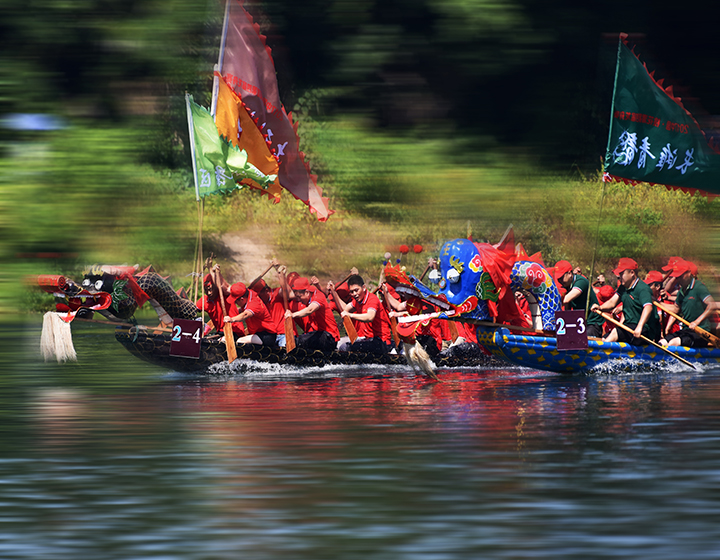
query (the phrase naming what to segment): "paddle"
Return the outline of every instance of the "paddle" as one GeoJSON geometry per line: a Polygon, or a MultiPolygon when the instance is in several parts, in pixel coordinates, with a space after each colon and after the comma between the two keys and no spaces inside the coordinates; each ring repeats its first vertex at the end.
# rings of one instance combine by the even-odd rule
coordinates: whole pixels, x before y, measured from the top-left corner
{"type": "MultiPolygon", "coordinates": [[[[347,316],[343,316],[343,325],[347,334],[352,344],[358,337],[357,332],[353,324],[351,319],[347,316]]],[[[332,286],[331,291],[336,304],[338,310],[344,310],[344,305],[342,301],[339,297],[335,289],[335,285],[333,283],[332,286]]],[[[344,283],[352,274],[345,279],[340,284],[344,283]]]]}
{"type": "MultiPolygon", "coordinates": [[[[237,358],[237,349],[231,323],[224,322],[223,329],[228,358],[228,362],[231,363],[237,358]]],[[[215,268],[213,275],[214,281],[218,290],[218,294],[220,300],[223,317],[227,316],[225,301],[219,275],[219,269],[215,268]]]]}
{"type": "MultiPolygon", "coordinates": [[[[286,340],[286,352],[292,352],[296,347],[296,343],[294,333],[294,325],[292,317],[285,317],[284,324],[284,329],[286,340]]],[[[284,308],[287,312],[288,308],[288,287],[283,273],[282,278],[282,289],[284,308]]]]}
{"type": "MultiPolygon", "coordinates": [[[[640,338],[665,352],[683,363],[696,369],[698,369],[695,365],[659,344],[640,334],[640,338]]],[[[634,335],[634,331],[622,323],[616,320],[609,314],[607,314],[597,309],[593,310],[593,311],[602,316],[606,320],[634,335]]]]}
{"type": "MultiPolygon", "coordinates": [[[[696,325],[693,330],[700,335],[709,342],[716,348],[720,348],[720,338],[716,337],[707,331],[696,325]]],[[[666,308],[658,302],[652,302],[656,307],[688,326],[690,326],[690,322],[666,308]]]]}
{"type": "Polygon", "coordinates": [[[251,282],[248,284],[248,288],[255,285],[258,281],[264,277],[275,265],[271,263],[264,272],[257,277],[251,282]]]}
{"type": "Polygon", "coordinates": [[[421,275],[420,275],[419,279],[422,283],[423,280],[430,268],[435,268],[435,262],[433,258],[429,259],[428,264],[421,275]]]}

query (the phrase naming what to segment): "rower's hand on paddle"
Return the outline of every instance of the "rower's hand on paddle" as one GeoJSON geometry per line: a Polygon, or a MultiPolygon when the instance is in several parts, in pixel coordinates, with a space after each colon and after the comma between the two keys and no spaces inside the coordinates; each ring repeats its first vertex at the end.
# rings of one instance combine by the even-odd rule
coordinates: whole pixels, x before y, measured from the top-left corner
{"type": "Polygon", "coordinates": [[[312,276],[311,275],[310,280],[311,285],[318,286],[320,285],[320,282],[317,276],[312,276]]]}
{"type": "Polygon", "coordinates": [[[224,319],[224,323],[231,323],[233,322],[231,317],[227,316],[225,316],[224,319]]]}
{"type": "Polygon", "coordinates": [[[350,317],[350,313],[346,311],[342,311],[340,314],[340,316],[344,318],[345,317],[350,317]]]}
{"type": "Polygon", "coordinates": [[[352,267],[350,270],[351,274],[356,275],[360,274],[359,273],[358,269],[356,267],[352,267]]]}
{"type": "Polygon", "coordinates": [[[277,269],[278,273],[283,274],[281,275],[286,275],[287,271],[287,267],[284,265],[280,265],[277,269]]]}
{"type": "Polygon", "coordinates": [[[328,281],[327,288],[328,291],[333,291],[335,290],[335,286],[333,282],[332,281],[328,281]]]}
{"type": "Polygon", "coordinates": [[[279,263],[274,257],[272,260],[271,258],[270,265],[273,267],[277,269],[279,265],[279,263]]]}
{"type": "Polygon", "coordinates": [[[285,315],[284,315],[286,319],[289,318],[293,318],[293,312],[289,309],[288,308],[285,312],[285,315]]]}
{"type": "Polygon", "coordinates": [[[698,324],[699,323],[692,321],[694,322],[689,323],[688,326],[689,329],[694,330],[697,328],[698,324]]]}
{"type": "Polygon", "coordinates": [[[639,326],[634,329],[633,334],[635,338],[640,338],[642,335],[642,328],[639,326]]]}

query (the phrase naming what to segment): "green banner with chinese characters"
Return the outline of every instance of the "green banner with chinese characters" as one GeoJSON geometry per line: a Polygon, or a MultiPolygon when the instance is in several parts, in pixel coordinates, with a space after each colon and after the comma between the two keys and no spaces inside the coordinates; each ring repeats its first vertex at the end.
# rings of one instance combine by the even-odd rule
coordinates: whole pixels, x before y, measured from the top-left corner
{"type": "Polygon", "coordinates": [[[205,109],[197,104],[188,96],[187,103],[194,150],[197,197],[201,198],[211,194],[230,191],[242,187],[236,183],[248,177],[264,188],[276,179],[276,175],[265,175],[247,161],[247,153],[230,144],[227,140],[220,135],[211,114],[205,109]]]}
{"type": "Polygon", "coordinates": [[[605,164],[606,179],[626,180],[653,183],[684,189],[700,190],[713,194],[720,194],[720,155],[711,148],[692,115],[673,97],[671,89],[665,90],[656,82],[633,52],[624,44],[622,35],[618,52],[612,115],[605,164]]]}

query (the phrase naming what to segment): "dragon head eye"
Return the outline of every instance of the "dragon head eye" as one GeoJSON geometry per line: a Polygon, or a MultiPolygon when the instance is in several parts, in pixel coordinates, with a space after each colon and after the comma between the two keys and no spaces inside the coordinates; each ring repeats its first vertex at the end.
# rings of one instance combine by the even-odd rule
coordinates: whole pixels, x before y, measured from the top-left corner
{"type": "Polygon", "coordinates": [[[430,282],[434,283],[438,283],[441,277],[439,271],[438,271],[434,269],[429,273],[428,277],[430,282]]]}
{"type": "Polygon", "coordinates": [[[95,289],[99,291],[100,290],[102,289],[103,285],[103,281],[101,280],[97,280],[94,284],[95,289]]]}
{"type": "Polygon", "coordinates": [[[91,283],[91,280],[87,278],[86,278],[82,281],[82,285],[85,289],[86,288],[90,287],[91,283]]]}
{"type": "Polygon", "coordinates": [[[452,283],[458,283],[460,279],[460,275],[456,269],[452,268],[452,269],[448,270],[447,276],[447,280],[452,283]]]}

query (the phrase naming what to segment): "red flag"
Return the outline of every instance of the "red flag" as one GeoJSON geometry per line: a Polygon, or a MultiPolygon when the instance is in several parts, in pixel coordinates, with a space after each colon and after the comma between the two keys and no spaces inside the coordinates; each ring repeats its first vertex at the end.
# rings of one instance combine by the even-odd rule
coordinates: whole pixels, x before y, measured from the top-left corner
{"type": "Polygon", "coordinates": [[[264,36],[260,34],[258,26],[242,5],[242,0],[229,0],[226,38],[221,73],[227,83],[242,99],[261,132],[265,135],[279,161],[279,181],[282,186],[309,206],[311,211],[316,213],[319,220],[324,221],[332,213],[328,207],[328,199],[322,196],[322,192],[304,160],[304,154],[299,151],[299,141],[291,114],[287,114],[280,100],[274,64],[264,36]]]}

